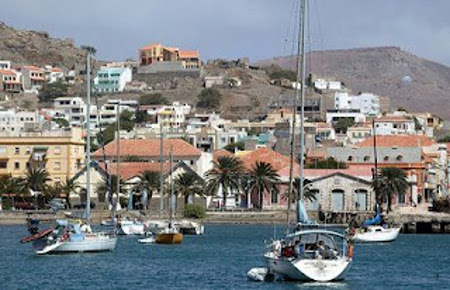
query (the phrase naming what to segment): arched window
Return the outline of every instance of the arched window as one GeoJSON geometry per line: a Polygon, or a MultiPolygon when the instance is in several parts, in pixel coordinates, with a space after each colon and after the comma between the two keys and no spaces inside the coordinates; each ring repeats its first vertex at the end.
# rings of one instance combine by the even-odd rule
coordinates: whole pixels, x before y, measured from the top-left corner
{"type": "Polygon", "coordinates": [[[402,161],[403,160],[403,156],[402,155],[398,155],[396,158],[397,161],[402,161]]]}
{"type": "Polygon", "coordinates": [[[389,156],[384,156],[383,160],[385,161],[389,161],[389,156]]]}
{"type": "Polygon", "coordinates": [[[356,189],[355,192],[355,207],[356,211],[367,211],[368,207],[368,191],[365,189],[356,189]]]}
{"type": "Polygon", "coordinates": [[[344,211],[344,190],[340,189],[336,189],[332,190],[332,210],[335,211],[339,212],[344,211]]]}

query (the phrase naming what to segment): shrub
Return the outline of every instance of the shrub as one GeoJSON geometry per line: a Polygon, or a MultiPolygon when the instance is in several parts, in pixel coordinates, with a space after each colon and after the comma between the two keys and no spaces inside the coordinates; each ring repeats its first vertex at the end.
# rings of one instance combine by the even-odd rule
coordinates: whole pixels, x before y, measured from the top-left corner
{"type": "Polygon", "coordinates": [[[55,98],[68,96],[68,90],[69,86],[59,81],[58,82],[46,84],[40,91],[38,97],[40,103],[45,103],[52,102],[55,98]]]}
{"type": "Polygon", "coordinates": [[[148,94],[140,96],[139,100],[139,104],[142,105],[168,105],[169,103],[169,101],[160,93],[155,93],[151,94],[148,94]]]}
{"type": "Polygon", "coordinates": [[[184,208],[184,214],[183,212],[184,217],[189,218],[200,219],[205,217],[206,216],[206,212],[204,208],[201,206],[197,204],[186,204],[184,208]]]}
{"type": "Polygon", "coordinates": [[[219,91],[215,89],[211,88],[207,88],[207,89],[202,90],[200,94],[196,97],[198,97],[197,108],[212,109],[219,109],[220,107],[221,101],[221,97],[222,97],[219,91]]]}

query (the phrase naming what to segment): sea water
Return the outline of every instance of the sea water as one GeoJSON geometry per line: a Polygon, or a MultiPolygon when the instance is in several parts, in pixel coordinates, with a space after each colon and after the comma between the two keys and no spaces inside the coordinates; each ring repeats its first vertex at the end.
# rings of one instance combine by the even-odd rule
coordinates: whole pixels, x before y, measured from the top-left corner
{"type": "MultiPolygon", "coordinates": [[[[450,289],[450,235],[400,235],[396,242],[385,244],[356,245],[354,261],[345,280],[337,283],[253,282],[246,277],[246,273],[251,268],[264,265],[263,254],[265,250],[264,240],[269,241],[274,235],[274,226],[264,225],[206,225],[205,236],[185,236],[182,245],[142,245],[137,243],[137,237],[127,236],[120,237],[115,251],[104,253],[35,256],[30,244],[20,244],[20,239],[28,234],[25,226],[0,226],[0,289],[262,289],[406,289],[450,289]]],[[[275,232],[282,235],[283,227],[279,225],[275,232]]]]}

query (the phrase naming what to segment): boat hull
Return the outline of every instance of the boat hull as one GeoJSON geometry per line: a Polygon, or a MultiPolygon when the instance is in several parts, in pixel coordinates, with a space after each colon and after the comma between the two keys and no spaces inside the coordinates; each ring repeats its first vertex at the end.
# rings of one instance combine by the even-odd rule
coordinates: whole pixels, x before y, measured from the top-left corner
{"type": "Polygon", "coordinates": [[[35,249],[37,254],[39,255],[57,253],[67,253],[90,252],[99,252],[112,251],[115,249],[117,241],[117,237],[106,237],[87,237],[80,241],[68,241],[61,243],[57,246],[55,245],[51,245],[44,247],[35,249]],[[50,249],[46,248],[49,247],[50,249]]]}
{"type": "Polygon", "coordinates": [[[180,233],[161,233],[156,236],[156,243],[163,244],[181,244],[183,239],[183,235],[180,233]]]}
{"type": "Polygon", "coordinates": [[[358,232],[354,235],[353,239],[355,242],[364,243],[374,243],[391,242],[395,240],[398,236],[400,231],[400,228],[393,228],[391,229],[386,229],[382,231],[378,232],[366,232],[362,233],[358,232]]]}
{"type": "Polygon", "coordinates": [[[142,223],[122,223],[121,222],[120,227],[118,234],[125,235],[141,235],[145,233],[144,226],[144,224],[142,223]]]}
{"type": "Polygon", "coordinates": [[[343,280],[351,264],[352,259],[342,258],[330,260],[318,259],[301,259],[277,258],[266,254],[266,261],[271,272],[279,274],[288,280],[303,281],[309,281],[326,282],[343,280]]]}

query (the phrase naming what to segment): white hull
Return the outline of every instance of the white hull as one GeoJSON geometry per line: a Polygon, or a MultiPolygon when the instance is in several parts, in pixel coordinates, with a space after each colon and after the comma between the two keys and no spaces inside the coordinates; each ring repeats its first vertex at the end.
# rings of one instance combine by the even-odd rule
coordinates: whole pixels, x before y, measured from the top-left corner
{"type": "Polygon", "coordinates": [[[85,239],[78,241],[71,241],[69,240],[61,243],[57,242],[56,244],[50,245],[42,249],[36,250],[37,254],[66,253],[83,252],[95,252],[112,251],[116,248],[117,238],[115,237],[111,237],[104,235],[91,234],[87,234],[85,239]]]}
{"type": "Polygon", "coordinates": [[[387,229],[383,229],[379,231],[370,231],[364,232],[362,233],[357,231],[354,236],[353,239],[355,242],[366,243],[389,242],[393,241],[398,237],[400,230],[400,228],[389,228],[387,229]]]}
{"type": "Polygon", "coordinates": [[[340,258],[331,260],[319,259],[303,259],[281,258],[276,258],[269,254],[265,256],[269,268],[272,272],[280,275],[289,280],[304,281],[311,281],[326,282],[343,280],[351,264],[352,259],[344,258],[340,258]]]}
{"type": "Polygon", "coordinates": [[[120,222],[120,227],[119,234],[126,235],[141,235],[145,233],[144,229],[144,225],[143,223],[127,222],[120,222]]]}

